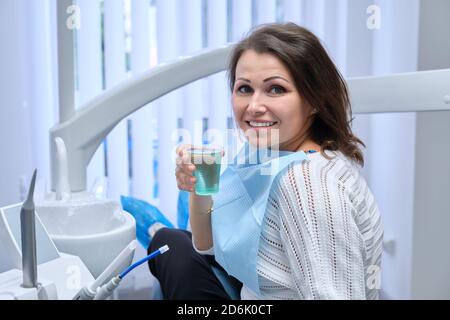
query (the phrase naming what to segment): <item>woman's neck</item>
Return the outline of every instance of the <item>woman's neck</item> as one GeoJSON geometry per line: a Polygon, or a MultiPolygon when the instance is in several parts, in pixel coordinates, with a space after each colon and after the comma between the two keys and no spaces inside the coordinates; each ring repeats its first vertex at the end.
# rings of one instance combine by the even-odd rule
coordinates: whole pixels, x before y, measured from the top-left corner
{"type": "Polygon", "coordinates": [[[316,143],[311,139],[308,139],[308,138],[303,141],[299,143],[297,141],[293,141],[284,145],[280,145],[280,150],[286,150],[294,152],[298,151],[315,150],[320,153],[321,149],[320,145],[316,143]]]}
{"type": "Polygon", "coordinates": [[[321,146],[314,142],[315,141],[309,140],[311,141],[307,141],[304,143],[299,147],[298,147],[296,151],[301,151],[314,150],[318,152],[322,151],[321,150],[321,146]]]}

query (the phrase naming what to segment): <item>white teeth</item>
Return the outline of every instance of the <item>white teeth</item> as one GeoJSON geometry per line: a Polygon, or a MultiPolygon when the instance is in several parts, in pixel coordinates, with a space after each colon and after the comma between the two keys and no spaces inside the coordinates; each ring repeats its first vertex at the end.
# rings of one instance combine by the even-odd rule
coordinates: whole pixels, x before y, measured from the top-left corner
{"type": "Polygon", "coordinates": [[[277,122],[266,122],[260,123],[262,122],[256,122],[250,121],[249,124],[253,127],[268,127],[273,125],[277,122]]]}

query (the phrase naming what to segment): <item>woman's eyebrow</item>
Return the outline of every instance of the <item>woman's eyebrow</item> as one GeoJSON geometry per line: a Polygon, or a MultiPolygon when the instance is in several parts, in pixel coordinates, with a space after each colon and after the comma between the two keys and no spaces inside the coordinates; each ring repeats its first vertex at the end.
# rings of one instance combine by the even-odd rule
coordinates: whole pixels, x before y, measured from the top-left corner
{"type": "Polygon", "coordinates": [[[267,78],[263,81],[265,82],[269,82],[268,81],[276,79],[280,79],[288,83],[291,83],[288,80],[280,76],[275,76],[267,78]]]}
{"type": "MultiPolygon", "coordinates": [[[[280,76],[274,76],[272,77],[267,78],[262,82],[266,82],[276,79],[280,79],[288,83],[290,83],[289,81],[284,78],[280,76]]],[[[240,80],[250,83],[252,82],[250,80],[245,78],[240,77],[236,80],[240,80]]]]}
{"type": "Polygon", "coordinates": [[[241,80],[245,82],[251,83],[252,82],[248,79],[244,79],[246,78],[239,77],[238,79],[237,77],[237,80],[241,80]]]}

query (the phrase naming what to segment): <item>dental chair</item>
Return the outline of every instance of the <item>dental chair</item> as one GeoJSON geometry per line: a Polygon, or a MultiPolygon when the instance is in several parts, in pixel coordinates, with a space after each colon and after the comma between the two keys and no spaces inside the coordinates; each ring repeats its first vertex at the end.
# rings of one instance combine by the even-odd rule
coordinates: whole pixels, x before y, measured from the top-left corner
{"type": "MultiPolygon", "coordinates": [[[[200,79],[225,70],[233,45],[229,44],[215,49],[208,49],[194,55],[180,58],[169,63],[161,64],[141,74],[127,80],[101,94],[76,111],[70,93],[65,86],[74,75],[69,70],[59,80],[59,89],[61,93],[60,114],[65,116],[62,121],[50,130],[50,141],[54,141],[58,136],[66,142],[68,163],[67,172],[70,191],[80,194],[86,189],[87,167],[95,152],[105,138],[119,122],[144,106],[174,90],[200,79]]],[[[450,69],[446,69],[375,77],[354,78],[347,81],[355,113],[382,113],[405,112],[436,111],[450,110],[450,69]]],[[[57,147],[51,142],[51,154],[52,190],[55,190],[61,174],[58,170],[57,147]]],[[[226,280],[228,276],[218,269],[212,268],[228,293],[234,300],[239,298],[239,291],[226,280]]],[[[64,61],[64,53],[70,50],[64,46],[73,45],[69,42],[62,43],[58,50],[60,58],[64,61]]],[[[83,223],[90,224],[89,219],[83,223]]]]}

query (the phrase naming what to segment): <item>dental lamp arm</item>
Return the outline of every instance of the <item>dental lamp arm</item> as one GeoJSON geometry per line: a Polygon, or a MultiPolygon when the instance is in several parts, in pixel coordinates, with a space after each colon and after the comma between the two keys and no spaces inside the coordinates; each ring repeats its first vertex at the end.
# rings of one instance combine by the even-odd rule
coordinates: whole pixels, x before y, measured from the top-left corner
{"type": "Polygon", "coordinates": [[[78,110],[71,119],[57,125],[50,130],[50,151],[52,175],[52,190],[55,190],[55,185],[58,180],[56,149],[54,142],[56,137],[62,138],[66,144],[70,187],[72,192],[76,192],[86,190],[86,169],[90,160],[100,144],[112,129],[123,119],[154,100],[178,88],[195,81],[226,69],[229,54],[231,50],[231,45],[216,49],[203,51],[193,56],[182,57],[172,62],[159,65],[104,92],[78,110]]]}
{"type": "MultiPolygon", "coordinates": [[[[70,119],[52,128],[50,134],[52,181],[52,190],[55,190],[55,185],[58,179],[55,167],[56,157],[54,138],[61,137],[66,144],[67,150],[70,187],[73,192],[86,190],[86,169],[89,162],[101,142],[116,125],[123,119],[152,101],[182,86],[226,69],[228,58],[232,49],[232,45],[216,49],[207,50],[193,56],[180,58],[173,62],[160,65],[140,75],[130,79],[103,93],[83,107],[70,119]]],[[[450,110],[450,69],[392,75],[379,77],[356,78],[348,80],[350,94],[355,113],[412,112],[450,110]]]]}

